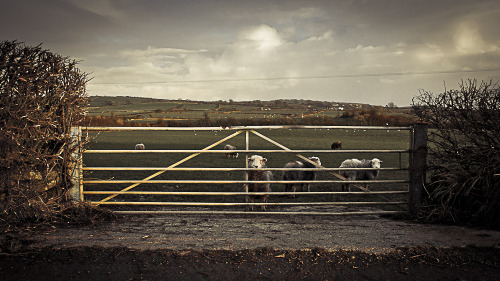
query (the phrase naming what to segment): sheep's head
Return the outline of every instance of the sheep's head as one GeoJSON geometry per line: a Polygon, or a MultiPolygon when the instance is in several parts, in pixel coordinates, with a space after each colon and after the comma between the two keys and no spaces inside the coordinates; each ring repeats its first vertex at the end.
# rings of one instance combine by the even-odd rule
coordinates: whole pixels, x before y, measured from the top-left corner
{"type": "Polygon", "coordinates": [[[267,159],[262,157],[263,156],[256,155],[254,155],[248,158],[248,167],[251,168],[262,168],[266,166],[265,164],[267,161],[267,159]]]}
{"type": "Polygon", "coordinates": [[[371,164],[372,168],[376,168],[377,169],[381,168],[381,165],[382,161],[376,158],[375,158],[371,160],[371,164]]]}
{"type": "Polygon", "coordinates": [[[308,159],[314,162],[318,165],[321,166],[321,162],[319,158],[320,157],[318,157],[312,156],[314,157],[309,157],[308,159]]]}

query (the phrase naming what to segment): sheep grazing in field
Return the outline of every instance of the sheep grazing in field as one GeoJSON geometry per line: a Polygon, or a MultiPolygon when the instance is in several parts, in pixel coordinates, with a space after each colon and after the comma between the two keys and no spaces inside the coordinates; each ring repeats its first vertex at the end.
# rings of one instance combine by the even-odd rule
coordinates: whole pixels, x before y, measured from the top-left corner
{"type": "MultiPolygon", "coordinates": [[[[248,167],[256,170],[248,170],[248,181],[273,181],[273,175],[271,171],[267,171],[259,170],[258,169],[266,168],[267,159],[258,155],[254,155],[248,158],[248,167]]],[[[248,183],[248,192],[271,192],[270,183],[248,183]]],[[[247,198],[249,202],[254,203],[256,199],[260,201],[260,203],[266,203],[267,201],[268,195],[249,195],[247,198]]],[[[262,204],[261,208],[264,212],[266,210],[266,206],[262,204]]],[[[252,211],[254,206],[250,206],[250,210],[252,211]]]]}
{"type": "Polygon", "coordinates": [[[141,143],[140,144],[136,144],[135,146],[135,150],[145,150],[145,145],[141,143]]]}
{"type": "MultiPolygon", "coordinates": [[[[357,180],[375,180],[379,174],[378,170],[344,170],[340,171],[340,175],[346,178],[346,180],[352,181],[357,180]]],[[[364,159],[360,160],[356,159],[348,159],[342,162],[339,168],[371,168],[380,169],[382,161],[376,158],[369,160],[364,159]]],[[[345,190],[351,191],[348,183],[342,185],[342,191],[347,191],[345,190]]],[[[365,184],[365,188],[369,185],[365,184]]]]}
{"type": "MultiPolygon", "coordinates": [[[[238,158],[238,153],[234,152],[227,152],[229,153],[225,153],[226,158],[238,158]]],[[[224,146],[224,150],[228,150],[228,151],[232,150],[236,150],[237,149],[236,147],[229,144],[227,144],[224,146]]]]}
{"type": "Polygon", "coordinates": [[[335,141],[337,142],[333,142],[331,146],[331,150],[341,150],[342,148],[342,143],[339,141],[335,141]]]}
{"type": "MultiPolygon", "coordinates": [[[[310,181],[316,179],[316,171],[288,170],[283,173],[283,180],[288,181],[310,181]]],[[[310,183],[285,183],[285,192],[291,191],[296,192],[297,189],[296,186],[300,186],[300,191],[304,191],[306,186],[307,191],[310,192],[310,183]]],[[[285,168],[313,168],[317,167],[317,166],[307,161],[296,161],[294,162],[290,162],[285,165],[285,168]]],[[[309,157],[308,159],[320,166],[321,164],[319,157],[309,157]]]]}

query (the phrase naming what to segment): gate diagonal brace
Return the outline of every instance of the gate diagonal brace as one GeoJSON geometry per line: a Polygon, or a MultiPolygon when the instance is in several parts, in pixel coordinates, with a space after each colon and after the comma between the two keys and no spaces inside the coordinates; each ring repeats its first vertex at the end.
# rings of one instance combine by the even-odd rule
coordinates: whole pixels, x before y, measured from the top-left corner
{"type": "MultiPolygon", "coordinates": [[[[290,151],[292,150],[283,145],[265,136],[254,130],[251,130],[252,133],[275,145],[285,150],[290,151]]],[[[324,168],[324,167],[310,160],[306,157],[300,154],[296,154],[296,156],[314,165],[319,168],[324,168]]],[[[370,190],[360,185],[356,184],[354,184],[354,186],[366,192],[371,192],[370,190]]],[[[331,174],[342,180],[347,180],[347,179],[339,174],[331,172],[330,174],[331,174]]],[[[389,199],[379,195],[377,195],[381,198],[387,201],[387,202],[391,202],[390,201],[389,199]]]]}
{"type": "MultiPolygon", "coordinates": [[[[208,150],[238,135],[243,132],[243,130],[239,130],[231,135],[224,138],[202,149],[204,151],[208,150]]],[[[173,168],[197,156],[202,153],[195,153],[169,166],[168,168],[173,168]]],[[[157,176],[165,172],[167,170],[163,170],[156,173],[144,179],[143,180],[143,181],[147,181],[152,179],[157,176]]],[[[138,183],[131,185],[124,189],[118,192],[125,192],[141,184],[142,183],[138,183]]],[[[101,202],[105,202],[119,195],[121,195],[117,193],[109,196],[100,201],[101,202]]],[[[99,205],[99,202],[97,202],[96,205],[99,205]]]]}

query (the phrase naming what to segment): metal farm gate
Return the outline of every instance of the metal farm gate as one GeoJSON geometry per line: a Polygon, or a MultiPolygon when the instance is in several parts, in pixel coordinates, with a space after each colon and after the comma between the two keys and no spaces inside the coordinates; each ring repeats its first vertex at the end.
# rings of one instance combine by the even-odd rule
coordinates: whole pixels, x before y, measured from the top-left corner
{"type": "Polygon", "coordinates": [[[264,214],[295,215],[299,214],[318,215],[350,215],[414,213],[421,202],[425,174],[427,143],[427,127],[424,123],[408,127],[323,126],[296,126],[208,127],[85,127],[74,128],[74,135],[80,142],[83,137],[100,132],[117,132],[146,131],[150,133],[159,131],[192,132],[210,131],[214,132],[229,131],[231,134],[199,150],[185,149],[181,150],[169,149],[120,150],[106,149],[80,151],[79,155],[75,155],[79,161],[74,174],[74,186],[71,196],[80,201],[88,201],[92,204],[108,206],[121,214],[264,214]],[[305,160],[312,153],[318,153],[329,156],[360,155],[396,155],[395,165],[391,167],[382,166],[379,172],[405,172],[403,178],[393,179],[377,179],[373,181],[347,181],[339,173],[342,169],[335,165],[298,169],[303,171],[313,170],[323,175],[318,180],[301,182],[324,186],[321,190],[306,192],[293,192],[275,191],[274,186],[282,186],[286,183],[300,183],[296,181],[283,181],[278,175],[289,169],[281,168],[264,168],[276,174],[271,182],[273,192],[250,193],[243,188],[246,184],[255,183],[243,175],[249,170],[246,158],[253,154],[278,155],[287,154],[305,160]],[[340,130],[338,129],[366,131],[372,130],[389,131],[395,130],[408,132],[408,148],[396,150],[379,149],[373,150],[294,150],[264,135],[261,131],[278,130],[340,130]],[[245,157],[245,167],[192,167],[182,165],[201,155],[219,155],[220,160],[228,150],[212,149],[241,134],[245,135],[245,148],[231,151],[245,157]],[[125,161],[128,166],[114,167],[106,167],[101,164],[114,155],[143,156],[183,155],[181,159],[163,167],[136,167],[134,158],[125,161]],[[216,173],[215,179],[186,179],[158,178],[166,172],[193,173],[200,177],[203,173],[216,173]],[[250,135],[273,145],[275,149],[250,149],[250,135]],[[116,179],[111,173],[149,173],[139,179],[116,179]],[[245,198],[249,195],[269,195],[268,203],[249,203],[245,198]],[[88,166],[87,161],[88,155],[108,155],[96,162],[101,166],[88,166]],[[238,172],[242,178],[229,180],[220,175],[225,172],[238,172]],[[236,189],[213,191],[210,186],[237,185],[236,189]],[[354,187],[354,191],[346,192],[339,191],[341,183],[349,183],[354,187]],[[251,206],[259,206],[265,204],[268,208],[267,212],[245,210],[251,206]],[[93,179],[91,173],[103,171],[109,174],[93,179]],[[190,190],[190,186],[208,186],[208,191],[198,189],[190,190]],[[376,190],[366,189],[365,184],[383,186],[376,190]],[[382,187],[398,185],[398,187],[387,190],[382,187]],[[224,202],[219,198],[238,198],[224,202]],[[408,165],[402,165],[402,156],[407,160],[408,165]],[[184,185],[178,191],[173,186],[184,185]],[[205,198],[199,202],[190,198],[205,198]],[[176,198],[169,202],[163,198],[176,198]],[[151,198],[160,198],[159,202],[151,198]]]}

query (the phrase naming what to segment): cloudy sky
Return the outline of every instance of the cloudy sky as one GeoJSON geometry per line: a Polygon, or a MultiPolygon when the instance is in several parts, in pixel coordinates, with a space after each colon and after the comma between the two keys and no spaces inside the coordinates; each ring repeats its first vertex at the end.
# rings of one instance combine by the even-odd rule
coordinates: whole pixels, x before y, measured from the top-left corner
{"type": "Polygon", "coordinates": [[[440,93],[447,89],[456,89],[461,79],[500,80],[500,0],[293,0],[289,1],[255,0],[248,1],[228,0],[213,1],[175,0],[1,0],[0,19],[0,40],[18,40],[30,45],[42,44],[43,48],[79,61],[79,68],[93,78],[87,86],[89,95],[138,96],[173,99],[214,100],[269,100],[285,98],[367,103],[384,106],[393,101],[398,106],[411,105],[411,98],[419,94],[419,89],[440,93]]]}

